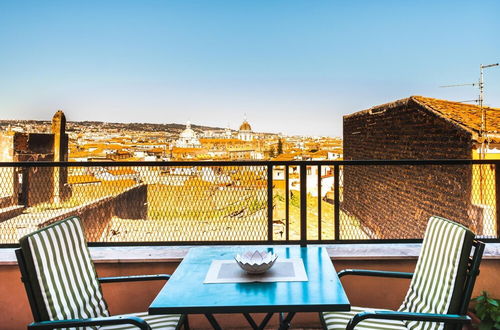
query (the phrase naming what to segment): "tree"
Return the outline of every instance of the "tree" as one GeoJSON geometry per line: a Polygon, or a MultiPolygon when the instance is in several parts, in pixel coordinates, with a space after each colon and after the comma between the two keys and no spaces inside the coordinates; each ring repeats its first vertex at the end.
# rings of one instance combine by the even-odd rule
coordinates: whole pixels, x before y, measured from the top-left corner
{"type": "Polygon", "coordinates": [[[281,138],[278,139],[277,151],[277,155],[279,155],[283,153],[283,143],[281,138]]]}
{"type": "Polygon", "coordinates": [[[272,158],[276,157],[276,153],[274,148],[271,146],[268,151],[270,159],[271,158],[272,158]]]}

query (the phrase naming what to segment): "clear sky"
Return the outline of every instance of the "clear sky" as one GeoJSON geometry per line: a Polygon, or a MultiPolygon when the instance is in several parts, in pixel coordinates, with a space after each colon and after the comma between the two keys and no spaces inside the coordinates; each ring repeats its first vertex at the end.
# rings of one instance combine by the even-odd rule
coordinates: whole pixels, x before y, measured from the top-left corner
{"type": "MultiPolygon", "coordinates": [[[[479,91],[474,87],[439,88],[440,85],[477,82],[479,75],[479,65],[500,62],[500,0],[461,1],[373,0],[330,1],[312,0],[225,0],[158,0],[39,1],[0,0],[0,119],[50,119],[57,109],[63,109],[68,120],[93,120],[118,122],[193,123],[237,129],[245,114],[255,131],[293,134],[342,136],[342,115],[413,95],[421,95],[459,101],[476,99],[479,91]]],[[[485,70],[485,104],[500,107],[500,67],[485,70]]]]}

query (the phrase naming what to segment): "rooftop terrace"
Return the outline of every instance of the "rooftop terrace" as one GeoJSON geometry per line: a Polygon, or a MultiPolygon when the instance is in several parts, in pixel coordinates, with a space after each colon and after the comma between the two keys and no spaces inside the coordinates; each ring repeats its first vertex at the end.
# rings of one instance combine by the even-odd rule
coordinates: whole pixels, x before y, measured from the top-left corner
{"type": "MultiPolygon", "coordinates": [[[[251,162],[129,163],[19,163],[1,163],[0,229],[2,248],[0,252],[0,276],[5,279],[0,285],[0,323],[11,329],[23,327],[32,320],[13,253],[18,237],[70,215],[77,215],[82,218],[99,276],[163,273],[172,273],[192,245],[234,245],[319,244],[327,246],[335,268],[366,268],[411,271],[419,252],[423,230],[429,215],[439,215],[460,222],[474,230],[487,243],[487,250],[474,295],[485,289],[500,298],[495,275],[500,269],[499,224],[497,220],[498,182],[497,168],[500,161],[367,161],[251,162]],[[353,167],[359,169],[380,169],[381,176],[363,182],[364,195],[386,196],[369,207],[363,203],[360,195],[351,193],[349,185],[361,184],[345,175],[353,167]],[[55,185],[60,177],[66,177],[67,192],[54,199],[55,185]],[[411,171],[411,181],[399,176],[392,169],[411,171]],[[395,228],[393,219],[407,218],[395,228]],[[69,179],[73,177],[92,178],[79,181],[69,179]],[[6,212],[11,207],[18,207],[17,212],[6,212]]],[[[396,292],[388,297],[383,279],[364,279],[357,282],[345,280],[344,285],[353,304],[391,308],[397,308],[407,288],[407,281],[397,280],[392,288],[396,292]]],[[[113,284],[103,289],[113,314],[145,309],[163,284],[132,284],[139,297],[131,301],[122,298],[131,285],[113,284]]],[[[317,315],[305,314],[295,320],[294,327],[320,327],[317,315]]],[[[223,326],[245,329],[246,322],[233,314],[223,326]]],[[[192,327],[209,328],[205,319],[194,317],[192,327]]]]}

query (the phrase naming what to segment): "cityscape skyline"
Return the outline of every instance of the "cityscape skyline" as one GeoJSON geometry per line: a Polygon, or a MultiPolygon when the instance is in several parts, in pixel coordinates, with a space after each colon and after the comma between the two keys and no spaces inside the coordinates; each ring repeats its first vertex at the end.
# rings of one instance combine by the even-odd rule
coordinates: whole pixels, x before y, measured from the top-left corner
{"type": "MultiPolygon", "coordinates": [[[[0,119],[28,120],[49,120],[56,109],[63,109],[69,121],[81,121],[175,123],[237,128],[246,114],[254,131],[313,136],[342,136],[342,115],[351,113],[412,95],[421,95],[457,101],[477,99],[478,92],[476,87],[438,88],[442,85],[478,82],[480,64],[497,63],[500,58],[500,45],[494,41],[500,25],[494,14],[500,10],[500,2],[484,0],[471,3],[466,1],[424,1],[408,3],[393,1],[339,3],[335,1],[276,1],[272,2],[182,1],[109,1],[105,3],[94,1],[82,3],[58,1],[0,2],[0,72],[0,119]]],[[[485,105],[500,106],[500,69],[485,70],[485,105]]]]}

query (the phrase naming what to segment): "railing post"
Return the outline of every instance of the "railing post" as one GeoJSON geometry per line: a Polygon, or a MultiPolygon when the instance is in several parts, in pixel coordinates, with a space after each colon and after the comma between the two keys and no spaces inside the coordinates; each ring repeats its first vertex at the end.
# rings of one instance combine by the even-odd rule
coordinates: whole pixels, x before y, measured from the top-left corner
{"type": "Polygon", "coordinates": [[[318,210],[317,208],[318,214],[318,224],[317,222],[318,230],[318,240],[322,240],[322,181],[321,174],[322,166],[318,164],[317,168],[318,172],[317,179],[317,185],[318,201],[317,199],[318,205],[318,210]]]}
{"type": "Polygon", "coordinates": [[[273,241],[273,165],[268,163],[267,168],[267,222],[268,230],[267,239],[269,242],[273,241]]]}
{"type": "Polygon", "coordinates": [[[339,185],[340,177],[339,170],[339,166],[338,164],[334,164],[334,239],[337,241],[341,240],[340,239],[340,206],[339,185]]]}
{"type": "Polygon", "coordinates": [[[289,222],[290,224],[289,217],[289,197],[290,193],[289,188],[289,165],[285,165],[285,227],[286,225],[285,231],[285,235],[286,241],[289,241],[289,231],[290,233],[289,226],[289,222]]]}
{"type": "Polygon", "coordinates": [[[303,163],[300,166],[300,245],[304,247],[307,245],[307,165],[303,163]]]}
{"type": "Polygon", "coordinates": [[[500,166],[499,164],[495,164],[495,190],[496,210],[496,239],[500,238],[500,166]]]}
{"type": "Polygon", "coordinates": [[[20,186],[18,194],[18,199],[17,203],[20,205],[23,205],[27,207],[29,202],[28,197],[28,186],[29,176],[31,169],[32,168],[21,167],[19,171],[18,170],[18,175],[15,179],[17,184],[21,183],[20,184],[20,186]]]}

